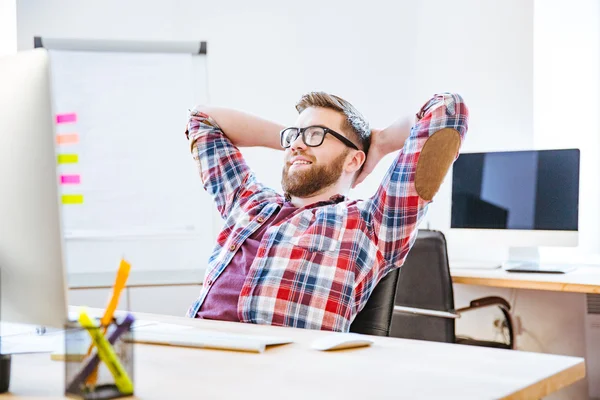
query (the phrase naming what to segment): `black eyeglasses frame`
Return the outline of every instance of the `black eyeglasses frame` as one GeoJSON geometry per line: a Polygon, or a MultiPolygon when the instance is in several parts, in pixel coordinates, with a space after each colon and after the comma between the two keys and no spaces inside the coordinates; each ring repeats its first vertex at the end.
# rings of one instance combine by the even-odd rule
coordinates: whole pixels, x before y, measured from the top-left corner
{"type": "Polygon", "coordinates": [[[360,150],[354,143],[347,138],[341,134],[331,129],[324,126],[318,125],[314,125],[303,128],[289,127],[284,129],[280,131],[280,143],[283,148],[289,148],[299,135],[302,135],[302,140],[304,144],[310,147],[316,147],[321,146],[327,134],[330,134],[336,138],[349,147],[356,150],[360,150]],[[305,130],[316,127],[323,129],[324,133],[322,139],[320,143],[316,145],[311,145],[306,142],[305,135],[305,130]],[[287,147],[284,144],[284,138],[285,132],[292,129],[297,131],[296,135],[287,147]]]}

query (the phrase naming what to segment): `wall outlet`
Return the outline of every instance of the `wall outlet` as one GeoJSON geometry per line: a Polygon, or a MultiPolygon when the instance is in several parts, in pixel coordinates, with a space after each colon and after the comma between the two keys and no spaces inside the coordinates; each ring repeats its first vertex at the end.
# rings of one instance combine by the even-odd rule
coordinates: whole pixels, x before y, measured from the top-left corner
{"type": "Polygon", "coordinates": [[[516,315],[514,316],[513,317],[513,321],[514,325],[513,327],[515,334],[515,336],[519,336],[523,334],[523,327],[522,322],[520,316],[516,315]]]}

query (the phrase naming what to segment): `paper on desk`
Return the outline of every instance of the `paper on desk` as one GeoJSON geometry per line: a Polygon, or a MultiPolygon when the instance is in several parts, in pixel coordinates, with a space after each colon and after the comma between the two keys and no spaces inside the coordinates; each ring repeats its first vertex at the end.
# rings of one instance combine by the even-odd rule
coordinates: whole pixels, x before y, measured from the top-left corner
{"type": "Polygon", "coordinates": [[[2,339],[0,346],[0,354],[14,354],[37,353],[50,353],[56,350],[62,346],[64,347],[64,336],[63,332],[58,334],[44,335],[28,334],[11,336],[2,339]]]}
{"type": "MultiPolygon", "coordinates": [[[[35,333],[36,325],[31,325],[7,323],[2,323],[0,327],[4,335],[1,339],[0,344],[0,354],[51,353],[56,357],[65,353],[65,340],[64,331],[59,331],[47,333],[43,335],[39,335],[35,333]]],[[[139,320],[134,322],[131,330],[138,331],[150,331],[154,333],[173,333],[193,328],[189,326],[165,323],[148,320],[139,320]]],[[[86,335],[79,341],[75,340],[75,335],[69,338],[69,353],[77,354],[79,349],[80,354],[86,354],[89,342],[86,335]]]]}
{"type": "Polygon", "coordinates": [[[0,325],[0,337],[4,338],[9,336],[27,334],[31,334],[36,332],[36,326],[34,325],[6,322],[2,322],[0,325]]]}
{"type": "Polygon", "coordinates": [[[38,325],[3,322],[0,325],[0,354],[15,354],[49,352],[54,351],[64,340],[64,336],[61,329],[55,329],[53,328],[47,329],[45,335],[37,335],[38,325]]]}
{"type": "Polygon", "coordinates": [[[139,320],[134,323],[132,330],[137,331],[150,331],[160,333],[178,332],[183,330],[192,329],[191,326],[175,324],[164,323],[155,321],[143,320],[139,320]]]}

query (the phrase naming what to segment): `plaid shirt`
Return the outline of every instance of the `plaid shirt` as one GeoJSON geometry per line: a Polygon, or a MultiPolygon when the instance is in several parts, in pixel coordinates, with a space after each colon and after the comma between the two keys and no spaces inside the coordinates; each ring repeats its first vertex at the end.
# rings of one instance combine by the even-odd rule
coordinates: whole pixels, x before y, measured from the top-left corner
{"type": "MultiPolygon", "coordinates": [[[[414,179],[420,152],[430,135],[445,127],[457,129],[462,143],[467,130],[468,110],[460,95],[444,93],[433,97],[421,108],[417,122],[374,196],[365,200],[350,200],[341,196],[300,208],[286,220],[269,228],[265,233],[238,299],[238,315],[241,322],[348,332],[353,319],[364,306],[376,285],[391,269],[401,267],[416,237],[417,228],[426,211],[429,202],[419,197],[415,188],[414,179]]],[[[260,183],[245,162],[241,153],[224,134],[212,118],[194,109],[191,113],[186,133],[206,191],[212,195],[225,224],[217,239],[217,245],[209,260],[202,292],[186,313],[188,317],[195,317],[211,286],[227,266],[242,243],[282,206],[285,197],[260,183]]]]}

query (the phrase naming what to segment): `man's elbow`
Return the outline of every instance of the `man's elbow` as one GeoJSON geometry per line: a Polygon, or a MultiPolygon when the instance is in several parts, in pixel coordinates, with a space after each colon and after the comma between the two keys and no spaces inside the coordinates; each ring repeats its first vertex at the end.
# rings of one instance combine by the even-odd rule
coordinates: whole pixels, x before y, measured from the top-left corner
{"type": "MultiPolygon", "coordinates": [[[[462,96],[457,93],[447,93],[442,93],[443,99],[443,106],[445,111],[445,115],[436,117],[445,120],[445,123],[434,124],[434,126],[442,127],[442,126],[456,130],[458,132],[461,144],[464,140],[468,129],[469,114],[469,110],[462,96]]],[[[432,119],[436,119],[435,115],[432,119]]]]}
{"type": "Polygon", "coordinates": [[[468,119],[469,111],[465,101],[461,95],[457,93],[443,93],[444,103],[446,110],[447,114],[452,117],[468,119]]]}

